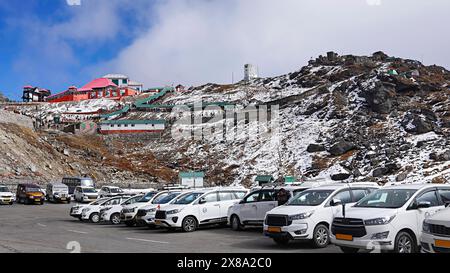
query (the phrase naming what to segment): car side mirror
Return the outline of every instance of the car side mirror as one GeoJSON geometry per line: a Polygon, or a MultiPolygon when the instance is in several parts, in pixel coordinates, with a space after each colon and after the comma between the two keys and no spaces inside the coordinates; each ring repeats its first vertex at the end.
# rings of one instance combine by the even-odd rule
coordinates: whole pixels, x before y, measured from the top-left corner
{"type": "Polygon", "coordinates": [[[445,205],[446,208],[449,208],[450,206],[450,201],[446,201],[444,205],[445,205]]]}
{"type": "Polygon", "coordinates": [[[428,208],[431,207],[431,202],[426,201],[422,201],[418,203],[416,207],[418,209],[424,208],[428,208]]]}
{"type": "Polygon", "coordinates": [[[330,205],[333,206],[337,206],[342,205],[342,201],[339,199],[332,199],[330,205]]]}
{"type": "Polygon", "coordinates": [[[205,204],[206,203],[206,199],[204,198],[202,198],[199,200],[199,204],[205,204]]]}
{"type": "Polygon", "coordinates": [[[243,204],[246,203],[245,200],[241,200],[240,202],[239,200],[239,204],[243,204]]]}

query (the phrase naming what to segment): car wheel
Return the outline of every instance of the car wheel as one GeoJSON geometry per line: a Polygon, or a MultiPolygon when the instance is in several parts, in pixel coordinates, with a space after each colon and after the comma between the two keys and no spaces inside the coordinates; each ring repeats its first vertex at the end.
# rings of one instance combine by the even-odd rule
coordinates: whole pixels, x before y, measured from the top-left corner
{"type": "Polygon", "coordinates": [[[113,225],[119,225],[121,222],[120,218],[120,214],[119,213],[115,213],[111,215],[110,220],[113,225]]]}
{"type": "Polygon", "coordinates": [[[353,254],[358,252],[359,250],[358,248],[346,247],[341,246],[340,248],[343,253],[353,254]]]}
{"type": "Polygon", "coordinates": [[[327,247],[330,241],[329,230],[325,225],[321,224],[319,224],[314,230],[313,239],[313,243],[316,248],[323,248],[327,247]]]}
{"type": "Polygon", "coordinates": [[[195,218],[191,216],[189,216],[185,218],[182,223],[182,228],[184,232],[194,232],[197,228],[197,222],[195,218]]]}
{"type": "Polygon", "coordinates": [[[133,221],[125,221],[125,225],[128,227],[134,227],[135,226],[135,222],[133,221]]]}
{"type": "Polygon", "coordinates": [[[9,205],[13,205],[13,202],[10,202],[9,205]]]}
{"type": "Polygon", "coordinates": [[[289,241],[290,241],[289,237],[285,236],[281,237],[275,238],[273,238],[274,242],[278,245],[284,246],[288,245],[289,241]]]}
{"type": "Polygon", "coordinates": [[[417,252],[416,248],[417,249],[415,241],[411,235],[409,233],[405,232],[401,232],[396,236],[395,243],[395,247],[394,251],[397,253],[415,253],[417,252]]]}
{"type": "Polygon", "coordinates": [[[242,229],[242,225],[241,225],[239,217],[237,215],[233,215],[231,219],[231,226],[232,230],[237,231],[243,230],[242,229]]]}
{"type": "Polygon", "coordinates": [[[99,216],[99,214],[97,213],[92,213],[89,218],[92,223],[98,223],[100,219],[99,216]]]}

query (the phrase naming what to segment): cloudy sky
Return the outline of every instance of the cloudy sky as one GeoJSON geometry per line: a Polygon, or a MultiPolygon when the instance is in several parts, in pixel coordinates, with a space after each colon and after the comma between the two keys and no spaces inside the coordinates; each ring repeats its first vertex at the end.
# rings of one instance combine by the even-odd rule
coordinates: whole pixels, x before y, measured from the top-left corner
{"type": "Polygon", "coordinates": [[[437,64],[450,69],[450,37],[448,27],[450,23],[450,0],[214,0],[23,0],[19,1],[0,1],[0,89],[10,97],[16,99],[20,98],[22,86],[28,84],[48,88],[55,92],[63,91],[71,85],[81,86],[91,79],[107,73],[125,73],[135,80],[145,83],[147,87],[182,83],[189,86],[210,82],[229,83],[233,72],[236,80],[243,77],[243,63],[257,64],[263,77],[287,73],[300,68],[311,58],[332,50],[342,54],[355,54],[368,55],[381,49],[390,55],[420,60],[427,64],[437,64]],[[81,5],[68,5],[80,1],[81,5]]]}

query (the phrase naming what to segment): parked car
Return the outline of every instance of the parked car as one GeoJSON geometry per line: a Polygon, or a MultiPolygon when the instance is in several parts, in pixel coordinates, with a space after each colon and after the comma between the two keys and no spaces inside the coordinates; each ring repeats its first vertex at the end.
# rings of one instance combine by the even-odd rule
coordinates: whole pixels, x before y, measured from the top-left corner
{"type": "Polygon", "coordinates": [[[277,207],[266,213],[264,228],[264,234],[273,239],[275,243],[282,245],[288,244],[290,240],[303,240],[312,242],[316,248],[324,248],[330,243],[330,228],[333,220],[333,216],[341,210],[341,206],[335,206],[333,199],[338,199],[347,204],[355,203],[379,187],[374,183],[336,183],[307,190],[298,194],[285,205],[277,207]]]}
{"type": "MultiPolygon", "coordinates": [[[[420,243],[422,252],[429,253],[450,253],[450,212],[449,203],[447,204],[447,208],[444,210],[438,212],[432,216],[424,220],[423,225],[423,231],[420,239],[420,243]]],[[[446,198],[448,203],[450,201],[450,190],[440,196],[442,199],[446,198]]]]}
{"type": "Polygon", "coordinates": [[[91,202],[97,200],[98,196],[98,194],[95,188],[82,186],[77,186],[74,191],[74,200],[80,202],[80,203],[87,202],[91,202]]]}
{"type": "Polygon", "coordinates": [[[380,189],[361,200],[353,206],[345,209],[345,213],[335,218],[333,222],[331,239],[333,243],[340,247],[343,252],[347,252],[354,253],[361,249],[367,249],[371,250],[376,249],[382,251],[393,251],[399,253],[413,253],[419,251],[420,240],[422,232],[424,219],[445,208],[444,200],[448,199],[450,192],[450,185],[426,184],[412,184],[408,185],[403,185],[387,187],[380,189]]]}
{"type": "Polygon", "coordinates": [[[227,225],[227,215],[229,207],[243,198],[248,192],[248,190],[241,188],[231,188],[204,189],[196,190],[183,196],[161,210],[156,211],[155,220],[155,225],[158,226],[173,229],[180,228],[185,232],[194,232],[200,225],[216,224],[227,225]]]}
{"type": "Polygon", "coordinates": [[[248,194],[239,202],[230,207],[228,214],[228,222],[232,229],[236,231],[242,229],[246,226],[263,226],[266,213],[279,205],[278,194],[281,189],[285,189],[289,194],[292,197],[308,188],[301,186],[278,186],[274,187],[265,187],[255,190],[248,194]]]}
{"type": "Polygon", "coordinates": [[[94,206],[98,205],[108,199],[110,198],[102,198],[104,199],[99,199],[92,202],[88,204],[78,204],[72,207],[70,211],[70,216],[71,216],[80,220],[82,220],[82,213],[83,209],[88,207],[89,206],[94,206]]]}
{"type": "Polygon", "coordinates": [[[142,199],[143,195],[137,195],[123,201],[121,204],[117,205],[107,206],[101,209],[100,212],[100,221],[106,222],[110,222],[112,224],[117,225],[121,223],[120,214],[120,213],[124,206],[131,205],[142,199]]]}
{"type": "Polygon", "coordinates": [[[183,191],[170,191],[165,194],[159,196],[153,200],[151,204],[140,208],[137,213],[136,218],[136,223],[141,226],[145,226],[146,225],[150,227],[155,227],[155,217],[156,211],[162,209],[173,201],[178,197],[183,194],[183,191]]]}
{"type": "Polygon", "coordinates": [[[124,193],[124,192],[121,188],[114,186],[103,186],[98,193],[98,194],[100,198],[107,197],[112,197],[125,194],[124,193]]]}
{"type": "Polygon", "coordinates": [[[92,223],[98,223],[100,220],[100,210],[105,207],[110,206],[119,205],[124,201],[130,197],[128,196],[119,196],[115,197],[111,197],[101,202],[94,204],[92,204],[82,209],[82,216],[81,220],[84,221],[89,221],[92,223]]]}
{"type": "Polygon", "coordinates": [[[131,227],[136,225],[136,215],[138,210],[142,207],[147,205],[151,203],[155,197],[159,194],[162,194],[155,191],[151,192],[149,192],[145,194],[142,198],[133,204],[127,205],[123,207],[120,214],[121,222],[125,223],[126,226],[130,226],[131,227]]]}
{"type": "Polygon", "coordinates": [[[1,185],[0,186],[0,204],[7,204],[12,205],[15,200],[14,194],[9,190],[7,186],[1,185]]]}
{"type": "Polygon", "coordinates": [[[28,184],[19,184],[17,188],[16,198],[18,203],[29,204],[38,204],[43,205],[44,203],[45,196],[40,186],[30,183],[28,184]]]}
{"type": "Polygon", "coordinates": [[[89,177],[64,177],[61,182],[69,187],[69,194],[72,195],[73,195],[76,188],[82,186],[80,187],[84,187],[95,188],[95,184],[93,179],[89,177]]]}
{"type": "Polygon", "coordinates": [[[67,185],[60,183],[50,183],[47,185],[46,192],[46,197],[49,202],[55,202],[53,203],[60,202],[65,202],[69,203],[71,202],[71,198],[69,194],[69,190],[67,185]]]}

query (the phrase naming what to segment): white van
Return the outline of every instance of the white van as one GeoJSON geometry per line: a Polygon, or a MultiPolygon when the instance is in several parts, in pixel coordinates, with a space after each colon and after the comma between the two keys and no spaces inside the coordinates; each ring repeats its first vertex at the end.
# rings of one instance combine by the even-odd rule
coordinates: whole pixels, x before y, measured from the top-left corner
{"type": "Polygon", "coordinates": [[[194,232],[200,225],[215,224],[219,224],[226,225],[228,209],[234,204],[243,198],[249,192],[244,188],[235,188],[231,187],[227,188],[222,188],[196,190],[179,198],[174,202],[160,210],[156,211],[155,220],[155,225],[171,229],[180,228],[185,232],[194,232]]]}
{"type": "Polygon", "coordinates": [[[228,212],[228,222],[232,229],[236,231],[243,229],[246,226],[263,226],[266,213],[276,207],[281,205],[278,199],[278,194],[282,188],[287,191],[292,199],[297,194],[308,189],[307,187],[299,186],[277,186],[273,187],[263,187],[259,189],[255,189],[244,197],[240,202],[231,206],[228,212]]]}
{"type": "Polygon", "coordinates": [[[345,211],[333,219],[331,241],[342,249],[343,252],[350,253],[354,253],[361,249],[388,251],[393,251],[399,253],[413,253],[419,250],[420,241],[424,220],[439,211],[445,208],[444,199],[448,197],[450,193],[450,185],[426,184],[412,184],[408,185],[404,185],[385,187],[374,192],[351,207],[346,208],[345,211]]]}
{"type": "Polygon", "coordinates": [[[318,187],[304,191],[298,194],[285,205],[277,207],[267,213],[265,218],[264,229],[265,235],[273,239],[275,243],[282,245],[288,244],[290,240],[304,240],[311,241],[316,248],[325,248],[330,243],[330,228],[334,215],[342,209],[333,202],[338,199],[347,204],[355,203],[367,195],[379,188],[376,183],[336,183],[318,187]]]}
{"type": "MultiPolygon", "coordinates": [[[[421,248],[422,252],[429,253],[450,253],[450,208],[447,208],[424,220],[423,226],[423,230],[421,238],[421,248]]],[[[441,197],[446,198],[447,202],[450,201],[450,191],[446,191],[441,197]]]]}

